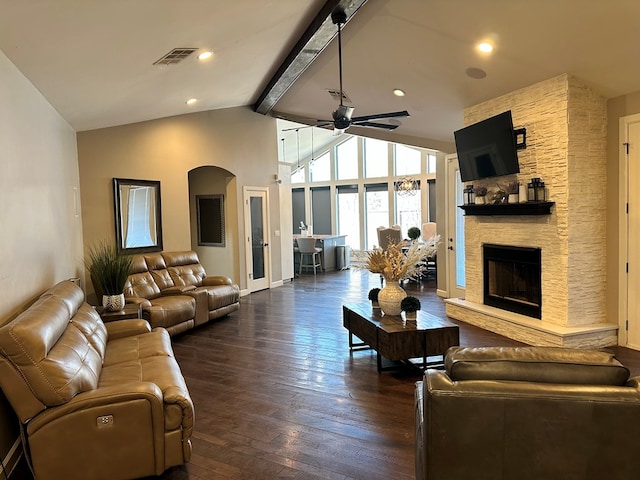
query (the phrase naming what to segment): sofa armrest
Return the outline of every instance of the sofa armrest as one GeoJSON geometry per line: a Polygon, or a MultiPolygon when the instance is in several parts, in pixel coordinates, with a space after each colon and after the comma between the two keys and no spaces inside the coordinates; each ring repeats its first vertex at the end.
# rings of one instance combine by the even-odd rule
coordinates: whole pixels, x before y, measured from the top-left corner
{"type": "Polygon", "coordinates": [[[150,324],[145,319],[124,319],[126,320],[121,320],[105,323],[107,330],[109,340],[141,334],[150,332],[151,330],[150,324]]]}
{"type": "Polygon", "coordinates": [[[184,285],[182,286],[175,286],[164,289],[161,292],[162,295],[180,295],[191,291],[196,289],[196,285],[184,285]]]}
{"type": "Polygon", "coordinates": [[[96,407],[104,407],[108,414],[109,407],[118,403],[126,403],[138,400],[146,400],[149,405],[150,412],[154,421],[160,425],[164,425],[163,393],[157,385],[151,382],[137,382],[133,383],[126,383],[97,389],[79,394],[65,404],[47,409],[28,422],[28,435],[33,435],[42,427],[54,421],[62,422],[66,419],[71,419],[73,414],[80,414],[86,411],[94,412],[96,407]]]}
{"type": "Polygon", "coordinates": [[[234,283],[230,277],[224,276],[208,276],[203,279],[202,284],[204,286],[229,285],[233,285],[234,283]]]}
{"type": "Polygon", "coordinates": [[[147,299],[142,297],[125,297],[125,299],[126,303],[137,304],[141,306],[143,308],[147,308],[151,306],[151,302],[147,299]]]}

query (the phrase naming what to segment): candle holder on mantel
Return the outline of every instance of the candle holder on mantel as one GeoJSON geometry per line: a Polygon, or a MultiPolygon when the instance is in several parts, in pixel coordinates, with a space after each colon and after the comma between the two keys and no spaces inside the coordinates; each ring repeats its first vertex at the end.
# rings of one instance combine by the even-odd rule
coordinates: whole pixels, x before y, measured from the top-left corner
{"type": "Polygon", "coordinates": [[[546,200],[545,183],[541,181],[540,177],[532,178],[530,183],[528,183],[527,190],[527,202],[545,202],[546,200]]]}

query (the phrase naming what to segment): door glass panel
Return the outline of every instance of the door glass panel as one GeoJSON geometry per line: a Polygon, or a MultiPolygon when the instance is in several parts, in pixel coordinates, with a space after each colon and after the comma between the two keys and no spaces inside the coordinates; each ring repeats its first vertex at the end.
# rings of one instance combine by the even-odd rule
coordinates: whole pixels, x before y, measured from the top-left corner
{"type": "MultiPolygon", "coordinates": [[[[465,223],[464,215],[462,209],[454,207],[456,212],[455,217],[455,230],[456,247],[455,251],[456,259],[456,285],[460,288],[466,288],[465,265],[465,233],[464,229],[465,223]]],[[[459,169],[456,169],[455,190],[455,205],[463,205],[463,186],[460,175],[459,169]]]]}
{"type": "Polygon", "coordinates": [[[263,202],[261,197],[250,197],[251,223],[252,247],[253,269],[253,280],[260,279],[265,277],[264,239],[263,224],[263,202]]]}

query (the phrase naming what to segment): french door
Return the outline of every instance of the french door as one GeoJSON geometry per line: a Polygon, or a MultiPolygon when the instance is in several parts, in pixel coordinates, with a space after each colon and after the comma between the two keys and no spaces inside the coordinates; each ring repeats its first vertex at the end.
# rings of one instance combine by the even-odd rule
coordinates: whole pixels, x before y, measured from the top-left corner
{"type": "Polygon", "coordinates": [[[271,269],[269,243],[268,189],[258,187],[244,187],[245,247],[246,255],[247,287],[250,292],[266,289],[270,287],[270,273],[271,269]]]}
{"type": "Polygon", "coordinates": [[[463,204],[463,184],[461,180],[457,157],[456,155],[449,155],[445,156],[446,166],[446,202],[447,218],[444,242],[446,248],[447,296],[451,298],[464,298],[466,282],[465,274],[465,248],[464,217],[463,212],[458,206],[463,204]]]}
{"type": "Polygon", "coordinates": [[[620,273],[619,280],[620,301],[619,344],[635,349],[640,351],[640,299],[638,295],[640,291],[640,115],[631,115],[620,120],[621,153],[620,184],[620,241],[619,245],[620,257],[619,269],[620,273]]]}

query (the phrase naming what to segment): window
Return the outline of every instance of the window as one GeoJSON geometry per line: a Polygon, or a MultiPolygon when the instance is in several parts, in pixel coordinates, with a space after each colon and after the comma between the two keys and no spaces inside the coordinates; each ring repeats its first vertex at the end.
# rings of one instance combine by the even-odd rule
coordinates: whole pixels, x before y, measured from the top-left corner
{"type": "Polygon", "coordinates": [[[435,174],[436,172],[436,155],[434,154],[428,154],[427,157],[427,173],[431,174],[435,174]]]}
{"type": "Polygon", "coordinates": [[[396,143],[395,148],[395,175],[415,175],[421,173],[421,153],[419,150],[402,145],[396,143]]]}
{"type": "Polygon", "coordinates": [[[311,187],[311,222],[313,234],[331,234],[331,208],[330,187],[311,187]]]}
{"type": "Polygon", "coordinates": [[[366,240],[366,249],[371,249],[378,244],[377,233],[378,226],[389,226],[389,204],[387,184],[377,184],[365,185],[365,204],[366,240]]]}
{"type": "Polygon", "coordinates": [[[293,188],[292,191],[292,230],[293,234],[300,234],[300,222],[304,222],[306,225],[305,208],[305,188],[293,188]]]}
{"type": "Polygon", "coordinates": [[[421,195],[420,190],[417,190],[415,195],[401,195],[395,194],[395,213],[396,223],[400,225],[404,239],[408,237],[407,233],[409,228],[414,227],[421,228],[422,223],[421,214],[421,195]]]}
{"type": "Polygon", "coordinates": [[[338,235],[346,235],[346,244],[356,250],[360,250],[360,225],[359,202],[358,189],[357,185],[341,185],[336,187],[337,193],[337,231],[338,235]]]}
{"type": "Polygon", "coordinates": [[[291,174],[291,182],[292,184],[301,183],[305,183],[305,169],[304,167],[300,167],[291,174]]]}
{"type": "Polygon", "coordinates": [[[384,177],[388,176],[388,142],[376,139],[364,138],[365,173],[365,178],[384,177]]]}
{"type": "Polygon", "coordinates": [[[338,180],[357,179],[359,175],[358,168],[358,146],[357,137],[352,137],[336,147],[336,175],[338,180]]]}
{"type": "Polygon", "coordinates": [[[310,182],[322,182],[331,180],[330,158],[330,154],[331,153],[327,152],[314,160],[310,165],[310,182]]]}

